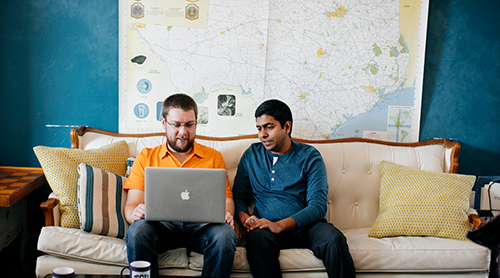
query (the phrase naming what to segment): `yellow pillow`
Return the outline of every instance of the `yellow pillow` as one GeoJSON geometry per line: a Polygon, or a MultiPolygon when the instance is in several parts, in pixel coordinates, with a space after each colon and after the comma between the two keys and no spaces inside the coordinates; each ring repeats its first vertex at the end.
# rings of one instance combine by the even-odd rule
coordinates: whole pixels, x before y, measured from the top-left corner
{"type": "Polygon", "coordinates": [[[381,177],[379,207],[379,214],[368,236],[379,238],[393,236],[429,236],[449,238],[467,241],[466,234],[471,228],[468,218],[469,199],[476,177],[467,175],[428,172],[384,161],[379,164],[381,177]]]}
{"type": "Polygon", "coordinates": [[[82,162],[97,168],[123,176],[126,174],[126,161],[128,157],[128,144],[124,141],[120,141],[95,149],[84,150],[78,149],[54,148],[40,146],[34,147],[34,151],[41,165],[47,180],[54,193],[58,196],[60,205],[61,217],[61,226],[68,228],[80,228],[79,221],[77,203],[77,186],[78,176],[77,167],[82,162]]]}

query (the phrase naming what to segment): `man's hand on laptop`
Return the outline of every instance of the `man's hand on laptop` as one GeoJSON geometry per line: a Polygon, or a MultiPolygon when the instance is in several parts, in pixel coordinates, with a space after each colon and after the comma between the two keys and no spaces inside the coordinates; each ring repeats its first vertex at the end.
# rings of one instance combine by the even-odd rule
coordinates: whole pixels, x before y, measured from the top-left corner
{"type": "Polygon", "coordinates": [[[225,220],[226,223],[229,224],[234,230],[234,220],[233,216],[230,212],[226,211],[225,220]]]}
{"type": "Polygon", "coordinates": [[[145,217],[145,205],[143,204],[138,204],[135,208],[132,213],[132,219],[134,222],[138,220],[146,218],[145,217]]]}

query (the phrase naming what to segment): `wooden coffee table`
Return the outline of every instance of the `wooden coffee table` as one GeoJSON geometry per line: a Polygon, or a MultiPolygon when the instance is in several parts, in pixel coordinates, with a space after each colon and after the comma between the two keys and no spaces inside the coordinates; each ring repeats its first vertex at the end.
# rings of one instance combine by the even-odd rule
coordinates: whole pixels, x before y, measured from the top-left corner
{"type": "Polygon", "coordinates": [[[10,207],[44,183],[47,182],[41,168],[10,167],[0,166],[0,207],[10,207]]]}

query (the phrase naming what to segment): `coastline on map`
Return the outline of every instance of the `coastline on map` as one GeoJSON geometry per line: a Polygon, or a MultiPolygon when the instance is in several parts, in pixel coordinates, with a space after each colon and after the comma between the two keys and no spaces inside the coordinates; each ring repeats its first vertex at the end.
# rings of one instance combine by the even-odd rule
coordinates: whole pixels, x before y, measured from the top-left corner
{"type": "Polygon", "coordinates": [[[387,131],[387,121],[380,122],[380,115],[382,114],[383,118],[387,118],[388,108],[390,106],[413,106],[414,88],[405,88],[390,94],[383,95],[380,101],[370,110],[351,119],[336,129],[327,139],[336,139],[350,137],[363,137],[363,130],[382,131],[387,131]]]}

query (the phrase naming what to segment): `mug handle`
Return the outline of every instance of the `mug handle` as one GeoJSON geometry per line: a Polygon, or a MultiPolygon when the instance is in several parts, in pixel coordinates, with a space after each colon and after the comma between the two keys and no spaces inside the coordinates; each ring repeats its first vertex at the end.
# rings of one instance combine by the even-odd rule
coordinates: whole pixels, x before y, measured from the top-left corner
{"type": "Polygon", "coordinates": [[[124,266],[126,267],[123,267],[120,273],[120,278],[124,277],[123,276],[123,272],[125,269],[129,269],[130,270],[129,266],[124,266]]]}

